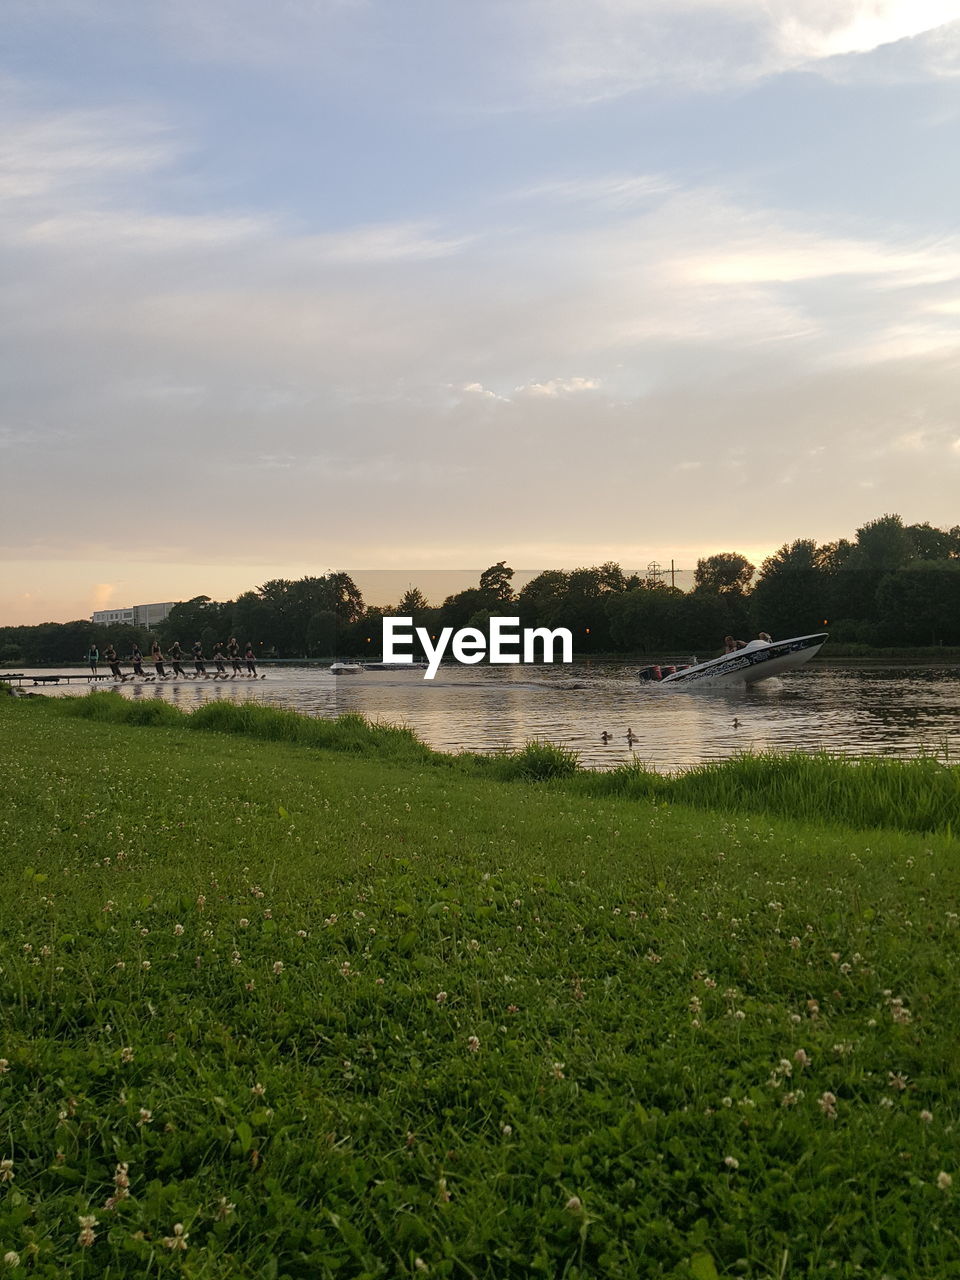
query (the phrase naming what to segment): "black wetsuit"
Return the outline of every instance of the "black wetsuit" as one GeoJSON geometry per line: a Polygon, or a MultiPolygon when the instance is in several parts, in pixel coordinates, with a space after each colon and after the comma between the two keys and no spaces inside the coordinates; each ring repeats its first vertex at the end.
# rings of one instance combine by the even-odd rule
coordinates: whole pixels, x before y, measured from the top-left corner
{"type": "Polygon", "coordinates": [[[244,655],[246,662],[248,672],[256,677],[257,673],[255,662],[255,656],[251,646],[249,644],[246,648],[244,655]]]}
{"type": "Polygon", "coordinates": [[[225,676],[226,674],[222,642],[219,642],[214,645],[213,652],[213,660],[217,669],[218,675],[225,676]]]}
{"type": "Polygon", "coordinates": [[[205,663],[204,661],[201,642],[198,641],[193,644],[192,649],[196,675],[207,675],[205,663]]]}
{"type": "Polygon", "coordinates": [[[182,651],[177,641],[171,648],[171,652],[170,656],[174,675],[183,675],[186,679],[186,674],[181,664],[182,651]]]}
{"type": "Polygon", "coordinates": [[[233,667],[233,675],[242,674],[241,653],[239,645],[235,641],[228,644],[227,651],[233,667]]]}
{"type": "Polygon", "coordinates": [[[156,673],[161,678],[166,678],[166,673],[163,664],[163,656],[158,644],[154,644],[151,649],[151,656],[154,662],[156,673]]]}
{"type": "Polygon", "coordinates": [[[134,674],[143,677],[144,673],[142,665],[142,653],[138,645],[134,645],[131,654],[131,659],[134,674]]]}

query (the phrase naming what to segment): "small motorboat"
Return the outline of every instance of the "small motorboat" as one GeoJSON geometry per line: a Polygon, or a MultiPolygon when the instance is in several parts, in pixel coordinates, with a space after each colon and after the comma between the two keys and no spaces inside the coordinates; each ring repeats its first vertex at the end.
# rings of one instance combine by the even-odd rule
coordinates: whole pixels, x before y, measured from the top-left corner
{"type": "Polygon", "coordinates": [[[412,662],[401,662],[393,661],[387,662],[381,661],[367,662],[363,664],[364,670],[373,672],[384,671],[405,671],[426,669],[429,664],[425,661],[416,660],[412,662]]]}
{"type": "Polygon", "coordinates": [[[750,684],[798,668],[816,655],[828,638],[828,632],[778,641],[752,640],[742,648],[705,662],[695,662],[688,664],[654,664],[640,669],[639,676],[644,683],[691,685],[695,683],[711,686],[726,684],[750,684]]]}
{"type": "Polygon", "coordinates": [[[362,665],[358,663],[336,661],[328,668],[332,674],[336,675],[361,673],[364,669],[362,665]]]}

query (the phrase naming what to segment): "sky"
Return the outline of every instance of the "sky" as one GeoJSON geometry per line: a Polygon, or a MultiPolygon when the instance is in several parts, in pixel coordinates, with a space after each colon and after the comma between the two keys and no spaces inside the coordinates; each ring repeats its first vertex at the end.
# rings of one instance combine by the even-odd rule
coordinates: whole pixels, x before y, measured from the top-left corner
{"type": "Polygon", "coordinates": [[[786,541],[837,539],[885,512],[947,528],[960,523],[960,166],[960,0],[300,0],[163,0],[6,0],[0,56],[0,625],[77,618],[101,608],[206,595],[225,600],[268,579],[339,570],[480,570],[499,559],[528,570],[618,561],[630,569],[735,550],[757,562],[786,541]]]}

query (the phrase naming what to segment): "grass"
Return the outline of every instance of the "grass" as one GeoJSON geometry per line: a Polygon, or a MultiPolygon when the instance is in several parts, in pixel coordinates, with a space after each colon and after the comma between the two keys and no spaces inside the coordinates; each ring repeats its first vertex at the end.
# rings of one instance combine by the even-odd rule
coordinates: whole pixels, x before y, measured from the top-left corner
{"type": "Polygon", "coordinates": [[[370,723],[355,713],[328,720],[252,703],[210,702],[187,714],[163,700],[133,701],[111,690],[74,698],[48,701],[52,713],[118,724],[162,724],[337,751],[401,763],[426,764],[506,781],[567,781],[578,795],[615,795],[735,812],[749,811],[805,821],[830,822],[860,830],[882,828],[951,835],[960,823],[960,768],[929,757],[906,761],[871,758],[855,761],[820,753],[742,755],[669,777],[634,762],[607,772],[580,769],[575,751],[536,739],[517,752],[453,756],[430,750],[408,728],[370,723]]]}
{"type": "Polygon", "coordinates": [[[0,1158],[0,1248],[34,1276],[351,1277],[685,1277],[946,1277],[959,1275],[957,1120],[958,845],[953,838],[702,809],[634,791],[630,777],[599,774],[608,795],[540,745],[524,761],[451,761],[384,727],[320,722],[324,747],[286,717],[203,723],[203,711],[147,726],[121,721],[104,694],[92,700],[0,698],[0,739],[5,781],[0,872],[0,1158]],[[510,768],[547,781],[499,781],[510,768]]]}

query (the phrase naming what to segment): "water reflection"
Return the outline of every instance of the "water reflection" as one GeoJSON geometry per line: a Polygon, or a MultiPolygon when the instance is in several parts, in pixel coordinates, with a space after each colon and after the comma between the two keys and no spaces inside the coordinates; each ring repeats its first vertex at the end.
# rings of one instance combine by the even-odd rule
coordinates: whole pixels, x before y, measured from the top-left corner
{"type": "MultiPolygon", "coordinates": [[[[365,673],[335,677],[316,667],[269,668],[266,680],[130,682],[120,687],[125,697],[167,699],[187,711],[207,700],[255,701],[328,717],[354,710],[373,720],[406,724],[431,745],[444,751],[515,749],[536,736],[579,751],[583,764],[606,769],[634,757],[658,769],[677,769],[747,751],[825,750],[837,754],[911,757],[923,753],[956,758],[960,728],[960,672],[946,668],[851,669],[818,665],[747,687],[725,691],[639,684],[635,665],[593,663],[564,667],[443,668],[433,682],[423,680],[421,671],[365,673]],[[632,745],[627,742],[628,728],[637,736],[632,745]],[[608,743],[600,741],[604,730],[613,736],[608,743]]],[[[88,685],[46,686],[48,694],[83,693],[88,685]]]]}

